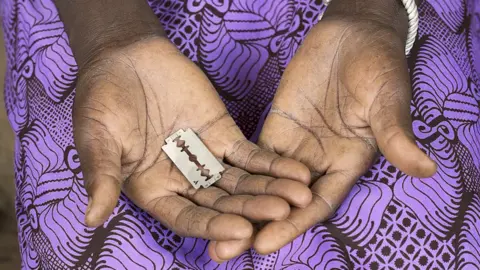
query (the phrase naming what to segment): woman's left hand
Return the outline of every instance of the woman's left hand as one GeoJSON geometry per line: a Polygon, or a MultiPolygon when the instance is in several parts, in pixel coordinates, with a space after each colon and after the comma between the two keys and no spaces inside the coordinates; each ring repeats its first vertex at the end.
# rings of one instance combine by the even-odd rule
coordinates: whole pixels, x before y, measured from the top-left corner
{"type": "Polygon", "coordinates": [[[418,177],[429,177],[436,172],[436,164],[417,147],[411,126],[410,103],[412,93],[404,50],[404,39],[393,29],[376,21],[340,18],[321,21],[312,31],[289,65],[285,72],[260,138],[260,146],[270,149],[283,156],[293,158],[304,163],[311,170],[313,183],[311,187],[314,199],[307,208],[292,210],[287,220],[269,222],[257,235],[253,246],[260,254],[267,254],[278,250],[317,223],[327,220],[342,202],[354,184],[370,167],[377,155],[378,150],[394,165],[407,174],[418,177]]]}

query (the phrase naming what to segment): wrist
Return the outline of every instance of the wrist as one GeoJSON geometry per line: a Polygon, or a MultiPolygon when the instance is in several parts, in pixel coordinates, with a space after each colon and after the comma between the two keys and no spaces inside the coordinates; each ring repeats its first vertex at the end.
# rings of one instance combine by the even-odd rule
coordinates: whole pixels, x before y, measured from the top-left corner
{"type": "Polygon", "coordinates": [[[104,31],[96,33],[91,33],[88,38],[82,37],[76,37],[73,34],[70,40],[73,52],[79,69],[81,69],[98,56],[110,50],[114,50],[126,47],[128,46],[145,40],[157,38],[166,39],[166,37],[162,28],[156,29],[150,26],[146,26],[141,23],[131,23],[127,25],[117,25],[109,29],[104,28],[104,31]]]}
{"type": "Polygon", "coordinates": [[[78,65],[80,69],[88,62],[97,55],[106,50],[127,46],[141,40],[156,37],[165,37],[165,34],[159,21],[145,0],[56,0],[55,2],[69,38],[71,48],[78,65]]]}
{"type": "MultiPolygon", "coordinates": [[[[331,19],[340,19],[369,21],[390,28],[395,31],[401,40],[405,42],[406,40],[409,26],[407,13],[404,6],[400,0],[333,0],[322,18],[326,20],[331,19]]],[[[417,4],[420,0],[416,0],[417,4]]]]}

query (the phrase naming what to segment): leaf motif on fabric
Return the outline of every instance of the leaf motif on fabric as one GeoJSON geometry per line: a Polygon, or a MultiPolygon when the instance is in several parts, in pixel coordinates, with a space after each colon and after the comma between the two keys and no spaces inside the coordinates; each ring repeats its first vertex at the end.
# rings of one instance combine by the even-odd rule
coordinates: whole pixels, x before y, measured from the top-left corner
{"type": "Polygon", "coordinates": [[[251,91],[257,81],[260,72],[267,62],[272,40],[282,26],[286,31],[290,25],[286,22],[291,22],[294,5],[290,3],[279,3],[278,7],[273,8],[273,2],[237,0],[232,2],[230,9],[222,16],[206,8],[203,12],[201,28],[199,61],[222,96],[229,100],[241,100],[251,91]],[[273,25],[279,25],[276,30],[273,25]]]}
{"type": "Polygon", "coordinates": [[[461,69],[454,58],[444,44],[434,37],[429,37],[424,40],[416,57],[416,65],[413,71],[413,86],[414,90],[413,103],[426,123],[437,121],[439,117],[446,118],[455,128],[465,123],[474,123],[478,121],[480,113],[478,103],[472,95],[467,78],[461,71],[461,69]]]}
{"type": "Polygon", "coordinates": [[[336,228],[342,232],[347,237],[361,246],[365,245],[373,238],[380,226],[383,217],[378,213],[383,213],[389,204],[393,196],[392,190],[384,183],[373,181],[358,181],[353,187],[349,194],[335,214],[330,220],[336,228]]]}
{"type": "MultiPolygon", "coordinates": [[[[460,210],[460,206],[462,199],[462,191],[463,187],[460,175],[460,169],[457,162],[453,156],[443,157],[438,155],[431,157],[439,164],[437,174],[431,178],[427,179],[420,179],[405,175],[394,185],[394,196],[412,210],[424,226],[432,231],[437,237],[446,238],[451,233],[451,229],[460,210]]],[[[453,154],[453,147],[448,147],[442,154],[453,154]]]]}
{"type": "Polygon", "coordinates": [[[480,199],[478,194],[475,194],[466,212],[465,216],[465,220],[461,228],[458,240],[458,248],[456,256],[457,262],[456,269],[476,269],[480,264],[480,199]]]}
{"type": "Polygon", "coordinates": [[[438,14],[448,27],[450,27],[452,31],[457,32],[462,25],[464,18],[465,10],[466,6],[465,5],[465,1],[440,0],[439,0],[430,0],[430,4],[431,4],[438,14]]]}
{"type": "Polygon", "coordinates": [[[97,235],[94,237],[100,237],[105,236],[102,247],[98,250],[99,252],[95,264],[97,269],[113,269],[117,270],[146,269],[170,269],[173,263],[174,257],[170,252],[160,247],[146,228],[136,219],[127,212],[115,217],[105,224],[105,233],[101,230],[96,231],[97,235]]]}
{"type": "Polygon", "coordinates": [[[77,70],[76,63],[68,43],[68,38],[53,3],[46,3],[24,2],[18,7],[21,9],[26,9],[19,12],[30,15],[22,19],[22,26],[26,36],[22,41],[26,50],[21,52],[25,57],[33,60],[35,64],[35,76],[44,84],[47,95],[55,102],[59,102],[72,91],[76,78],[77,70]]]}
{"type": "Polygon", "coordinates": [[[279,251],[277,263],[275,265],[272,269],[286,269],[290,270],[305,269],[351,269],[347,258],[341,245],[327,230],[324,226],[319,225],[312,228],[305,233],[294,240],[279,251]]]}

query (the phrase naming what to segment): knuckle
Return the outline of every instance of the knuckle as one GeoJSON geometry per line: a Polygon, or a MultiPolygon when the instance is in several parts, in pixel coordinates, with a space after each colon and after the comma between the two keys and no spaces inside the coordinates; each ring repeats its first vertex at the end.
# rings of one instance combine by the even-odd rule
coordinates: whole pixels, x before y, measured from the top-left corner
{"type": "Polygon", "coordinates": [[[277,179],[272,178],[268,178],[264,181],[266,181],[266,184],[264,186],[264,190],[263,190],[265,194],[274,193],[270,190],[275,186],[271,184],[275,183],[275,182],[279,180],[277,179]]]}
{"type": "Polygon", "coordinates": [[[327,220],[334,215],[338,206],[333,202],[320,194],[316,192],[312,192],[314,196],[313,202],[320,208],[326,209],[325,215],[321,217],[320,223],[322,221],[323,221],[327,220]]]}
{"type": "Polygon", "coordinates": [[[236,194],[240,192],[242,189],[241,187],[246,180],[247,179],[250,177],[250,174],[246,172],[245,172],[239,176],[235,184],[232,194],[236,194]]]}
{"type": "Polygon", "coordinates": [[[226,153],[227,160],[228,159],[234,160],[233,161],[233,163],[240,164],[242,165],[239,165],[245,167],[248,165],[250,158],[254,155],[256,151],[260,150],[258,146],[252,143],[245,138],[241,138],[236,141],[230,148],[226,153]]]}
{"type": "Polygon", "coordinates": [[[227,157],[227,158],[232,156],[236,155],[236,154],[241,148],[242,144],[244,144],[246,140],[242,138],[243,139],[239,139],[233,143],[226,155],[227,157]]]}
{"type": "Polygon", "coordinates": [[[214,235],[214,231],[216,228],[214,226],[213,221],[222,214],[218,213],[217,214],[213,216],[210,218],[209,219],[206,225],[206,229],[205,230],[206,236],[214,235]]]}
{"type": "Polygon", "coordinates": [[[189,205],[182,209],[175,219],[174,226],[179,232],[184,234],[187,235],[192,233],[197,226],[195,225],[198,225],[198,214],[196,210],[196,206],[194,205],[189,205]]]}
{"type": "Polygon", "coordinates": [[[268,172],[270,174],[272,173],[275,167],[275,165],[277,165],[282,159],[282,157],[277,155],[271,160],[271,161],[269,165],[268,172]]]}
{"type": "Polygon", "coordinates": [[[213,202],[212,208],[217,210],[221,210],[227,204],[228,204],[229,199],[228,201],[229,196],[227,195],[223,195],[219,197],[213,202]]]}
{"type": "Polygon", "coordinates": [[[285,220],[295,229],[295,233],[298,234],[302,233],[302,231],[299,226],[294,220],[290,218],[286,218],[285,220]]]}

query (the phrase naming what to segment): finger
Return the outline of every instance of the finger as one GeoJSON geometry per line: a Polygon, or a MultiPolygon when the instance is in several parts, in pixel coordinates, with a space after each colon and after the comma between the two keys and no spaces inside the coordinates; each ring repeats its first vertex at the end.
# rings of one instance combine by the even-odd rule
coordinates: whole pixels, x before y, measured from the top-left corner
{"type": "Polygon", "coordinates": [[[85,217],[85,222],[88,227],[97,227],[106,222],[116,206],[120,195],[121,186],[118,179],[107,174],[99,175],[89,178],[93,181],[89,182],[87,190],[88,198],[88,205],[85,217]]]}
{"type": "Polygon", "coordinates": [[[358,174],[347,173],[346,171],[337,171],[328,173],[319,179],[312,187],[312,191],[314,195],[312,203],[303,209],[292,209],[288,218],[284,220],[269,222],[257,235],[254,244],[255,250],[260,254],[269,254],[278,250],[287,244],[291,242],[297,237],[319,222],[323,222],[333,215],[335,211],[344,199],[360,175],[358,174]]]}
{"type": "Polygon", "coordinates": [[[120,193],[122,180],[121,179],[121,154],[118,145],[103,131],[99,131],[95,132],[95,125],[83,125],[80,123],[79,127],[88,126],[89,130],[75,129],[75,141],[81,163],[85,186],[89,199],[89,203],[85,218],[86,225],[92,227],[97,227],[104,223],[111,214],[117,204],[120,193]]]}
{"type": "Polygon", "coordinates": [[[370,112],[370,125],[381,151],[388,161],[405,173],[417,177],[429,177],[436,173],[436,163],[431,159],[416,145],[415,138],[412,129],[412,122],[410,113],[411,89],[406,66],[403,73],[398,75],[398,79],[386,82],[381,89],[372,106],[370,112]]]}
{"type": "Polygon", "coordinates": [[[239,216],[230,214],[221,214],[217,211],[196,205],[187,199],[177,195],[173,195],[158,198],[144,207],[156,219],[179,235],[186,237],[194,237],[212,240],[238,240],[252,237],[253,228],[251,223],[247,220],[239,216]]]}
{"type": "Polygon", "coordinates": [[[209,150],[218,157],[224,159],[234,166],[245,170],[251,173],[262,174],[280,178],[285,178],[299,181],[309,185],[310,173],[307,167],[301,163],[292,159],[282,157],[270,151],[262,149],[255,144],[247,140],[232,118],[228,115],[223,115],[211,124],[197,131],[209,150]]]}
{"type": "Polygon", "coordinates": [[[244,252],[252,247],[254,239],[252,236],[251,238],[239,240],[221,241],[211,241],[208,248],[209,257],[213,260],[218,263],[222,263],[226,261],[234,258],[240,255],[244,252]]]}
{"type": "Polygon", "coordinates": [[[310,189],[304,184],[300,182],[288,179],[268,177],[269,176],[256,175],[252,175],[241,169],[235,167],[231,167],[226,165],[226,169],[220,180],[214,184],[231,194],[244,194],[259,195],[263,194],[268,195],[277,196],[284,199],[291,204],[298,207],[305,207],[311,202],[312,196],[310,189]]]}
{"type": "Polygon", "coordinates": [[[260,196],[242,195],[231,195],[222,189],[214,187],[210,187],[205,189],[190,189],[184,196],[197,204],[220,212],[239,215],[251,220],[257,221],[274,220],[280,220],[285,218],[289,215],[290,207],[286,201],[278,197],[274,196],[258,195],[260,196]]]}
{"type": "Polygon", "coordinates": [[[310,172],[305,165],[292,159],[279,156],[279,155],[264,149],[259,148],[257,145],[245,139],[240,139],[235,141],[229,146],[226,148],[228,149],[225,155],[226,160],[231,164],[247,171],[251,173],[268,175],[278,178],[285,178],[299,181],[308,185],[310,182],[310,172]]]}

